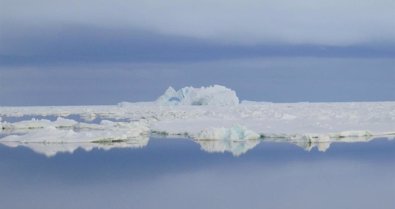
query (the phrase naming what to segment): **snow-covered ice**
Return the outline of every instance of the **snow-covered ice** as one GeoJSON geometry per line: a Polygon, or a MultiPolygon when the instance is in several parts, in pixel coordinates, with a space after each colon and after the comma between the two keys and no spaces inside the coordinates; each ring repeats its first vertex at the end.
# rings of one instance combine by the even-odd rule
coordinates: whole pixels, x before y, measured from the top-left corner
{"type": "Polygon", "coordinates": [[[34,142],[55,143],[80,142],[103,142],[126,141],[144,136],[148,136],[150,130],[144,124],[137,122],[114,122],[106,120],[102,120],[99,124],[91,124],[79,122],[70,119],[58,118],[57,120],[53,121],[43,119],[39,120],[34,119],[12,123],[3,122],[3,132],[11,133],[0,139],[4,142],[19,142],[30,143],[34,142]]]}
{"type": "Polygon", "coordinates": [[[170,87],[166,92],[155,101],[135,103],[122,102],[116,105],[100,106],[64,106],[30,107],[0,107],[0,142],[24,143],[35,142],[65,143],[69,142],[120,141],[126,142],[146,137],[150,134],[161,134],[169,136],[183,136],[191,138],[202,145],[202,149],[212,152],[221,151],[228,151],[237,155],[254,146],[262,139],[276,139],[280,140],[292,139],[292,143],[303,146],[308,150],[315,146],[324,151],[329,146],[327,142],[332,142],[347,139],[385,137],[392,138],[395,134],[395,102],[359,102],[337,103],[279,103],[244,101],[240,103],[234,91],[222,86],[215,85],[201,88],[186,87],[177,91],[170,87]],[[49,117],[59,117],[55,120],[39,119],[30,119],[36,117],[49,117]],[[9,118],[29,118],[16,122],[10,122],[9,118]],[[72,120],[70,116],[78,116],[86,121],[72,120]],[[94,118],[100,123],[93,123],[94,118]]]}

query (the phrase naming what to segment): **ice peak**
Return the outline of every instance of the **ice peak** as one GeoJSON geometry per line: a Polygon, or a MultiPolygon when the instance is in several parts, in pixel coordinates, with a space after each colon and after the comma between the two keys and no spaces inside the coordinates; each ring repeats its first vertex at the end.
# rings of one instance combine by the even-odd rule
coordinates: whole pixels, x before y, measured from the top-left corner
{"type": "Polygon", "coordinates": [[[164,94],[169,95],[175,95],[177,93],[175,89],[171,86],[169,86],[165,92],[164,94]]]}
{"type": "Polygon", "coordinates": [[[237,96],[235,91],[220,85],[212,85],[212,86],[196,88],[192,87],[186,87],[182,88],[177,91],[172,87],[169,87],[162,96],[161,96],[155,101],[159,104],[164,105],[198,105],[196,106],[204,105],[227,106],[239,104],[239,100],[237,96]]]}

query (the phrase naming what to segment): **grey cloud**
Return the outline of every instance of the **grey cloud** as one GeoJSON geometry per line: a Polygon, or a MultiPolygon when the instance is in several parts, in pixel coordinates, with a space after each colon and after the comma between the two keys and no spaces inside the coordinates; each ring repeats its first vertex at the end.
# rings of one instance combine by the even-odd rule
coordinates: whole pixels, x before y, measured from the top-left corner
{"type": "Polygon", "coordinates": [[[352,1],[334,0],[307,0],[297,1],[289,0],[265,1],[209,0],[196,1],[188,0],[157,1],[153,0],[138,1],[116,0],[112,1],[40,0],[36,1],[22,0],[2,0],[2,8],[0,14],[0,24],[23,23],[35,26],[54,24],[84,24],[102,27],[125,28],[135,28],[152,31],[156,33],[210,40],[224,43],[235,42],[241,44],[303,44],[345,46],[372,43],[395,43],[395,1],[389,0],[381,0],[377,1],[369,0],[352,1]]]}
{"type": "Polygon", "coordinates": [[[67,25],[54,25],[46,27],[32,27],[21,25],[4,26],[5,30],[0,38],[0,65],[27,64],[33,64],[99,62],[179,62],[242,58],[285,56],[344,57],[395,57],[395,45],[372,45],[340,46],[311,45],[303,44],[295,45],[273,44],[264,44],[250,45],[223,43],[201,39],[174,35],[166,35],[145,30],[104,28],[90,25],[67,25]]]}

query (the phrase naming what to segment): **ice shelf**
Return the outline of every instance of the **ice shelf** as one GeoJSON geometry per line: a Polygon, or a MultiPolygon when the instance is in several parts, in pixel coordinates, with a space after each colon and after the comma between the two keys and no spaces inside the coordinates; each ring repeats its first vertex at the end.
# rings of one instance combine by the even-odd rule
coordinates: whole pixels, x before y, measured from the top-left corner
{"type": "Polygon", "coordinates": [[[96,142],[126,142],[148,137],[152,134],[166,136],[181,136],[190,138],[201,144],[203,149],[214,151],[218,150],[240,153],[258,143],[250,140],[275,139],[291,139],[296,144],[303,146],[303,144],[316,145],[320,150],[324,150],[328,147],[325,143],[343,139],[384,137],[393,138],[395,134],[395,102],[356,102],[334,103],[277,103],[244,101],[240,102],[233,90],[217,85],[198,88],[186,87],[177,91],[170,87],[166,92],[155,101],[133,103],[123,102],[116,105],[100,106],[51,106],[29,107],[0,107],[0,143],[64,143],[71,142],[75,143],[96,142]],[[217,149],[211,147],[222,147],[217,149]]]}

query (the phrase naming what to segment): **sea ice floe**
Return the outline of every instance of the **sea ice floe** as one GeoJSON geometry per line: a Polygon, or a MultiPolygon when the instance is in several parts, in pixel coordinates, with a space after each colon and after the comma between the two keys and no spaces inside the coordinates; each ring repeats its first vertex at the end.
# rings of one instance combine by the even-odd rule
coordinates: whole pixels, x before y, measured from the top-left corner
{"type": "Polygon", "coordinates": [[[6,123],[3,127],[3,131],[7,131],[8,135],[0,139],[0,141],[11,142],[38,143],[36,142],[53,143],[80,142],[102,142],[125,141],[144,136],[148,136],[149,132],[149,128],[145,124],[137,122],[115,122],[104,120],[97,124],[93,124],[83,123],[68,119],[59,118],[55,121],[45,120],[37,120],[33,119],[28,121],[24,121],[13,123],[6,123]]]}
{"type": "MultiPolygon", "coordinates": [[[[133,103],[122,102],[117,105],[99,106],[0,107],[0,127],[2,131],[0,140],[47,142],[85,142],[105,140],[128,140],[153,133],[162,133],[169,136],[180,135],[192,138],[197,141],[208,141],[213,140],[223,145],[213,147],[232,147],[227,145],[239,141],[254,140],[260,138],[287,138],[308,145],[322,143],[316,146],[321,150],[325,150],[324,142],[339,139],[364,137],[395,136],[395,102],[358,102],[336,103],[284,103],[254,102],[250,101],[240,103],[234,91],[223,86],[216,85],[202,88],[185,87],[177,91],[170,87],[157,101],[133,103]],[[10,117],[36,117],[60,117],[54,121],[45,119],[14,122],[6,121],[10,117]],[[71,115],[89,119],[96,118],[95,121],[101,119],[100,123],[96,124],[92,121],[82,122],[64,118],[71,115]],[[115,122],[120,120],[125,122],[115,122]]],[[[218,150],[233,150],[233,148],[222,148],[218,150]]]]}
{"type": "Polygon", "coordinates": [[[60,117],[59,117],[54,121],[53,121],[45,119],[36,119],[34,118],[30,120],[24,120],[12,123],[5,122],[1,123],[4,130],[19,130],[34,129],[38,129],[47,127],[52,126],[58,128],[70,128],[77,125],[78,123],[77,121],[60,117]]]}

